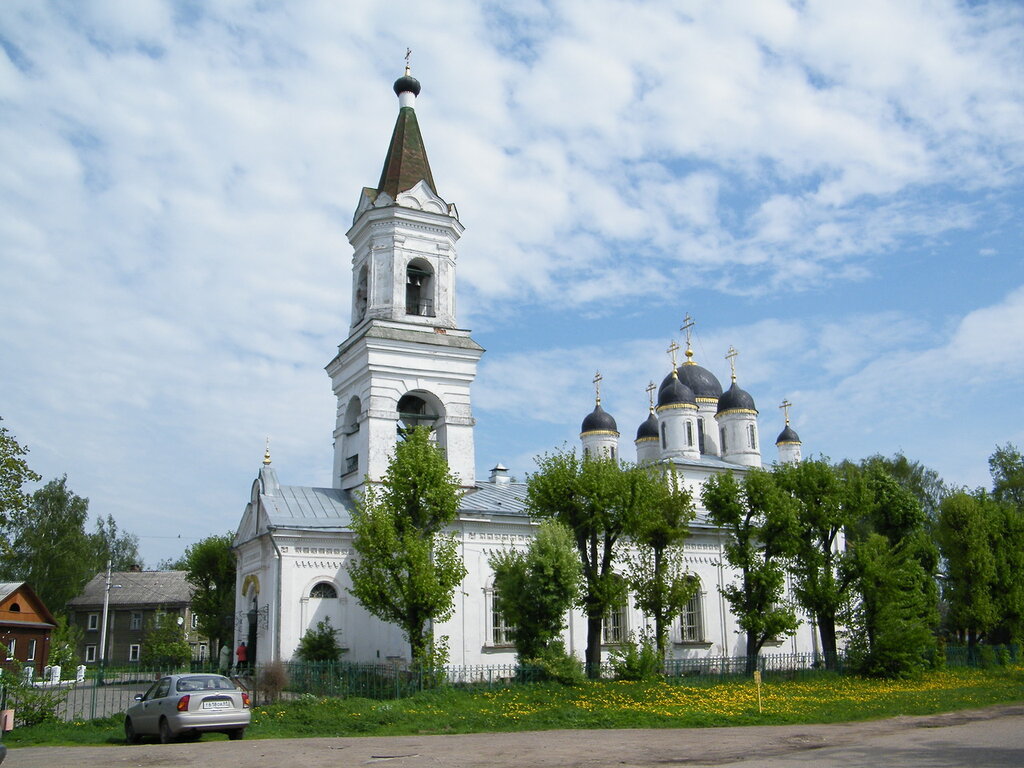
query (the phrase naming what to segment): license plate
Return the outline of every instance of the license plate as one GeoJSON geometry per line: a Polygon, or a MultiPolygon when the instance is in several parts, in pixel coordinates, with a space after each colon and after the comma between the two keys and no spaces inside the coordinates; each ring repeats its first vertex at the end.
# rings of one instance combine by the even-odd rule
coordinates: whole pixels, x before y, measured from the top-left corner
{"type": "Polygon", "coordinates": [[[216,700],[212,701],[204,701],[201,706],[202,709],[230,709],[232,706],[232,702],[228,700],[216,700]]]}

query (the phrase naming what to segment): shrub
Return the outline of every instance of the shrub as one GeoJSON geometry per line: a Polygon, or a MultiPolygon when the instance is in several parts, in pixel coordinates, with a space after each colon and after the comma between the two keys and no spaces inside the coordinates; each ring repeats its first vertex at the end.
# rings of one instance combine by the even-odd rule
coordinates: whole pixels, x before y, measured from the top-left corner
{"type": "Polygon", "coordinates": [[[585,680],[585,676],[582,662],[574,656],[566,652],[564,645],[561,641],[553,641],[535,657],[523,661],[523,669],[534,676],[536,680],[541,681],[548,680],[569,685],[579,683],[585,680]]]}
{"type": "Polygon", "coordinates": [[[298,659],[308,662],[318,662],[322,661],[337,662],[340,658],[342,651],[337,639],[335,631],[329,619],[323,619],[317,623],[315,628],[308,629],[301,639],[295,655],[298,659]]]}
{"type": "Polygon", "coordinates": [[[639,643],[635,641],[633,633],[630,633],[628,640],[619,647],[611,652],[611,664],[618,679],[632,681],[652,681],[660,678],[663,673],[664,662],[657,649],[656,639],[650,631],[645,630],[641,635],[639,643]]]}
{"type": "Polygon", "coordinates": [[[262,667],[258,676],[257,686],[262,695],[263,700],[267,702],[276,703],[280,698],[282,692],[288,685],[289,679],[286,667],[281,661],[272,661],[262,667]]]}

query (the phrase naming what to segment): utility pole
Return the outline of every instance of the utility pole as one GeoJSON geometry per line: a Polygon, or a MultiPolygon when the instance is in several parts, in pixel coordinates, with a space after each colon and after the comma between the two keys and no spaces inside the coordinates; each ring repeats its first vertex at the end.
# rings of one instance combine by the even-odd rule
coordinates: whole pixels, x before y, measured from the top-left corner
{"type": "Polygon", "coordinates": [[[111,569],[112,565],[111,560],[108,559],[105,582],[101,629],[99,656],[99,664],[102,669],[104,664],[106,652],[106,641],[109,607],[109,596],[111,588],[120,588],[122,585],[112,585],[111,580],[111,569]]]}

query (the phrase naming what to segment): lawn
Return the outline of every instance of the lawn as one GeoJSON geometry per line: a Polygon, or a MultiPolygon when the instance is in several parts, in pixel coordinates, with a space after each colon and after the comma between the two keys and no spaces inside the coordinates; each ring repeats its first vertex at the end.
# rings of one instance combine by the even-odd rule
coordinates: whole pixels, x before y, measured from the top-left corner
{"type": "MultiPolygon", "coordinates": [[[[762,712],[758,711],[757,688],[752,680],[695,684],[594,681],[574,686],[534,684],[488,690],[449,688],[423,692],[405,699],[389,701],[319,698],[307,695],[294,700],[253,708],[253,722],[245,738],[278,738],[328,736],[392,735],[560,729],[696,727],[771,724],[807,724],[883,718],[898,715],[916,715],[1024,701],[1024,665],[987,670],[956,669],[929,673],[916,679],[896,681],[825,675],[809,679],[765,681],[761,689],[762,712]]],[[[123,743],[122,717],[97,721],[47,724],[14,730],[4,738],[9,747],[27,746],[123,743]]],[[[203,739],[219,739],[222,735],[206,735],[203,739]]]]}

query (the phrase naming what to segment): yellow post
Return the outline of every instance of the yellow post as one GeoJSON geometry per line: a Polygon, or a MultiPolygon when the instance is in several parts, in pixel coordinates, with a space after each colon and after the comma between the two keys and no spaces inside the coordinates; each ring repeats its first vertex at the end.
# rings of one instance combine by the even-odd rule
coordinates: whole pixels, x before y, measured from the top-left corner
{"type": "Polygon", "coordinates": [[[763,713],[762,705],[761,686],[762,679],[760,670],[755,670],[753,674],[754,678],[757,688],[758,702],[759,714],[763,713]]]}

